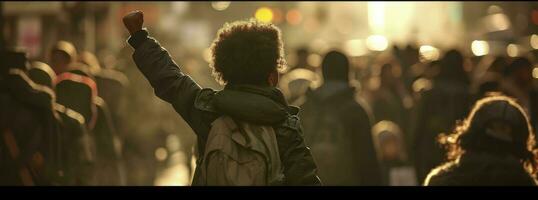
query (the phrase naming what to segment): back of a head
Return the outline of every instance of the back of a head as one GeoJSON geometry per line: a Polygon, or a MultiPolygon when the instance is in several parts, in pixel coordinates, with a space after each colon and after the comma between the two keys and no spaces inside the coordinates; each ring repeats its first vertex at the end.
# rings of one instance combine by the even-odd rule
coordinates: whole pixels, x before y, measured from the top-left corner
{"type": "Polygon", "coordinates": [[[349,72],[350,64],[348,59],[346,55],[338,51],[332,51],[328,52],[325,56],[322,62],[322,69],[323,77],[325,81],[332,80],[345,81],[349,81],[349,72]]]}
{"type": "Polygon", "coordinates": [[[35,83],[46,86],[52,89],[54,89],[54,82],[56,78],[56,75],[52,68],[48,65],[46,63],[35,61],[36,62],[32,62],[30,68],[27,73],[28,73],[28,75],[35,83]]]}
{"type": "Polygon", "coordinates": [[[285,65],[285,61],[283,55],[283,44],[280,31],[277,27],[271,24],[262,23],[255,20],[239,21],[224,25],[217,33],[217,37],[213,42],[211,48],[212,53],[211,66],[213,69],[213,73],[221,84],[229,83],[236,84],[269,85],[268,79],[270,75],[282,69],[285,65]]]}
{"type": "Polygon", "coordinates": [[[448,174],[458,174],[459,178],[453,177],[454,181],[465,181],[459,184],[483,185],[498,184],[528,184],[532,182],[532,176],[536,177],[537,165],[535,154],[536,149],[533,130],[523,108],[512,98],[500,95],[486,97],[478,100],[466,119],[455,128],[453,133],[447,135],[443,134],[438,138],[440,143],[444,144],[447,151],[448,160],[455,161],[448,163],[447,167],[439,167],[431,172],[426,183],[430,183],[432,176],[437,176],[441,173],[448,174]],[[453,166],[466,171],[457,170],[453,166]],[[464,172],[467,176],[462,176],[464,172]]]}
{"type": "Polygon", "coordinates": [[[0,75],[4,75],[7,74],[10,68],[17,68],[22,70],[25,71],[27,70],[27,61],[26,54],[25,52],[12,49],[7,49],[3,51],[2,51],[0,55],[0,61],[1,59],[0,66],[0,70],[1,74],[0,75]]]}
{"type": "Polygon", "coordinates": [[[468,82],[467,75],[464,69],[464,58],[460,51],[453,49],[448,51],[447,51],[441,61],[441,68],[439,76],[439,78],[446,79],[454,80],[458,80],[466,83],[468,82]]]}
{"type": "Polygon", "coordinates": [[[58,41],[52,48],[51,50],[50,61],[51,66],[57,74],[58,74],[62,73],[66,71],[68,66],[73,62],[77,61],[77,52],[75,47],[72,43],[65,41],[58,41]]]}
{"type": "Polygon", "coordinates": [[[467,124],[462,130],[458,139],[460,143],[462,150],[467,151],[482,152],[491,153],[495,155],[510,154],[522,159],[528,159],[528,155],[534,143],[534,138],[528,117],[523,109],[514,99],[504,96],[497,95],[483,98],[477,102],[465,122],[467,124]]]}
{"type": "Polygon", "coordinates": [[[394,156],[400,159],[405,160],[407,156],[405,152],[401,151],[404,146],[403,136],[400,127],[395,123],[391,121],[384,120],[375,124],[372,128],[373,140],[376,147],[379,159],[381,160],[385,159],[385,155],[383,155],[383,149],[387,142],[394,142],[398,144],[399,149],[397,149],[398,155],[394,156]]]}

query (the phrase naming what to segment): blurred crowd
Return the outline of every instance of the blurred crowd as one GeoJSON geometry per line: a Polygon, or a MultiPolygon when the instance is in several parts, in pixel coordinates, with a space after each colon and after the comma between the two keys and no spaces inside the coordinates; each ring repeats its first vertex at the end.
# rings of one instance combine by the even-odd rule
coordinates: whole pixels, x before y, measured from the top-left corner
{"type": "MultiPolygon", "coordinates": [[[[441,171],[435,167],[449,165],[454,159],[452,147],[456,146],[459,150],[498,155],[504,159],[505,152],[512,152],[512,148],[518,148],[530,155],[515,158],[520,161],[529,158],[533,163],[536,158],[535,132],[531,127],[536,127],[538,108],[536,72],[536,50],[518,56],[494,55],[475,56],[466,54],[460,49],[439,50],[439,55],[434,58],[425,54],[417,47],[411,44],[403,48],[395,45],[391,50],[375,52],[359,57],[348,56],[337,49],[325,54],[319,66],[308,66],[308,49],[302,48],[296,51],[298,60],[296,65],[283,75],[280,86],[290,103],[301,107],[303,125],[306,140],[319,168],[320,177],[327,185],[423,185],[428,177],[441,171]],[[522,108],[520,114],[508,115],[508,111],[498,109],[483,115],[472,114],[473,107],[478,111],[480,98],[506,97],[522,108]],[[517,143],[505,144],[494,139],[490,142],[488,137],[466,143],[454,139],[457,134],[477,135],[490,131],[490,126],[493,131],[524,138],[517,143]],[[476,130],[468,129],[476,123],[487,123],[476,130]],[[482,145],[489,147],[477,150],[469,148],[482,145]],[[498,127],[506,127],[509,131],[498,131],[498,127]],[[525,119],[530,123],[528,128],[525,119]]],[[[510,176],[508,172],[493,172],[492,168],[500,167],[509,170],[505,162],[490,164],[496,159],[486,158],[476,172],[467,171],[466,178],[475,180],[464,182],[456,182],[455,185],[480,185],[497,184],[499,179],[503,185],[520,184],[503,178],[498,173],[510,176]],[[486,178],[469,175],[483,170],[486,178]]],[[[482,104],[505,102],[509,101],[501,98],[482,104]]],[[[535,165],[526,170],[532,174],[537,170],[535,165]]],[[[516,171],[524,168],[516,164],[516,171]]]]}
{"type": "Polygon", "coordinates": [[[190,157],[183,153],[191,149],[181,147],[181,141],[162,123],[154,126],[155,120],[147,119],[155,116],[154,112],[159,112],[158,106],[145,96],[144,92],[152,93],[151,89],[141,87],[136,83],[130,84],[129,80],[142,80],[141,74],[132,75],[132,68],[122,71],[114,65],[118,59],[120,64],[131,57],[108,55],[99,60],[92,52],[78,51],[72,43],[65,41],[59,41],[49,50],[48,59],[44,62],[28,59],[24,50],[8,49],[2,52],[1,120],[2,125],[1,166],[1,185],[171,185],[187,185],[190,181],[190,157]],[[133,132],[151,132],[150,136],[133,134],[133,132]]]}
{"type": "MultiPolygon", "coordinates": [[[[538,122],[537,51],[516,57],[491,55],[477,56],[468,55],[457,49],[440,50],[438,58],[431,59],[421,53],[418,47],[411,44],[401,48],[397,46],[385,51],[354,57],[336,49],[324,53],[318,66],[313,66],[308,60],[312,48],[302,47],[290,52],[297,58],[281,75],[279,86],[290,104],[301,107],[301,118],[307,144],[312,150],[322,182],[327,185],[422,185],[432,170],[450,159],[440,141],[441,137],[451,134],[470,113],[477,100],[490,96],[502,94],[514,98],[534,128],[538,122]]],[[[7,49],[2,55],[0,94],[0,142],[0,185],[158,185],[161,175],[175,180],[175,184],[188,185],[192,177],[194,155],[194,145],[183,141],[189,139],[174,133],[191,131],[185,124],[181,131],[166,123],[150,124],[163,105],[148,104],[148,98],[153,92],[131,61],[129,49],[125,49],[118,54],[97,58],[93,52],[80,51],[69,41],[58,41],[49,52],[48,61],[28,60],[23,50],[7,49]],[[154,131],[143,137],[134,137],[130,132],[154,131]]],[[[169,115],[172,122],[181,120],[176,116],[169,115]]],[[[509,120],[521,119],[513,116],[509,120]]],[[[527,132],[535,133],[531,127],[527,132]]]]}

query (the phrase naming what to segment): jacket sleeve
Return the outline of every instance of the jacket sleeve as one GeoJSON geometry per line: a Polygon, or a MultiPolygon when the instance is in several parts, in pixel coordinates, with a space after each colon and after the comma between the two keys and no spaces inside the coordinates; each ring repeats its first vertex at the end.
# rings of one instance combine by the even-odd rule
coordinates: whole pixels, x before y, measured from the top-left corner
{"type": "Polygon", "coordinates": [[[156,96],[173,105],[174,109],[181,115],[184,120],[192,126],[192,117],[190,112],[194,105],[194,100],[197,94],[201,91],[201,87],[189,76],[184,74],[176,63],[172,59],[168,52],[153,38],[148,36],[148,32],[145,30],[141,30],[131,36],[128,41],[131,46],[135,49],[133,56],[134,61],[138,68],[147,79],[154,89],[156,96]]]}
{"type": "Polygon", "coordinates": [[[277,134],[277,139],[280,155],[284,169],[285,185],[298,186],[302,185],[317,186],[321,186],[321,181],[317,175],[317,167],[311,154],[309,149],[306,145],[304,141],[298,116],[293,116],[285,122],[284,126],[278,127],[277,134]]]}

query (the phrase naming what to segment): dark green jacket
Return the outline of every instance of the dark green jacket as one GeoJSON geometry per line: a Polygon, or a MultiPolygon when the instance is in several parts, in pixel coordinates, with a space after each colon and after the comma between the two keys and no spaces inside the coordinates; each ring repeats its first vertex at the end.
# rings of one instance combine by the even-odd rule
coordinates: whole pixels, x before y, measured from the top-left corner
{"type": "MultiPolygon", "coordinates": [[[[137,66],[153,87],[157,96],[171,104],[174,108],[189,125],[198,137],[199,156],[203,154],[211,123],[221,115],[227,115],[233,118],[256,124],[273,126],[276,130],[280,156],[283,164],[286,185],[321,185],[320,181],[316,174],[317,169],[309,150],[304,142],[298,116],[299,108],[288,106],[281,92],[273,87],[263,87],[248,85],[227,85],[224,90],[218,91],[208,88],[203,89],[190,77],[184,74],[172,59],[167,51],[153,38],[149,37],[147,30],[141,30],[133,35],[128,41],[135,50],[133,58],[137,66]]],[[[198,168],[195,172],[193,184],[197,186],[198,168]]]]}

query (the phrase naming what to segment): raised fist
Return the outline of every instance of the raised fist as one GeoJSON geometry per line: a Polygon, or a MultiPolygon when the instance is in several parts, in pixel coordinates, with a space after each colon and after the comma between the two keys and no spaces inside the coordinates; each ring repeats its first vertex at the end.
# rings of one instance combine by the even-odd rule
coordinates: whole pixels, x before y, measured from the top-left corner
{"type": "Polygon", "coordinates": [[[143,14],[141,11],[137,10],[135,11],[133,11],[123,17],[123,21],[124,25],[131,35],[142,29],[143,23],[143,14]]]}

